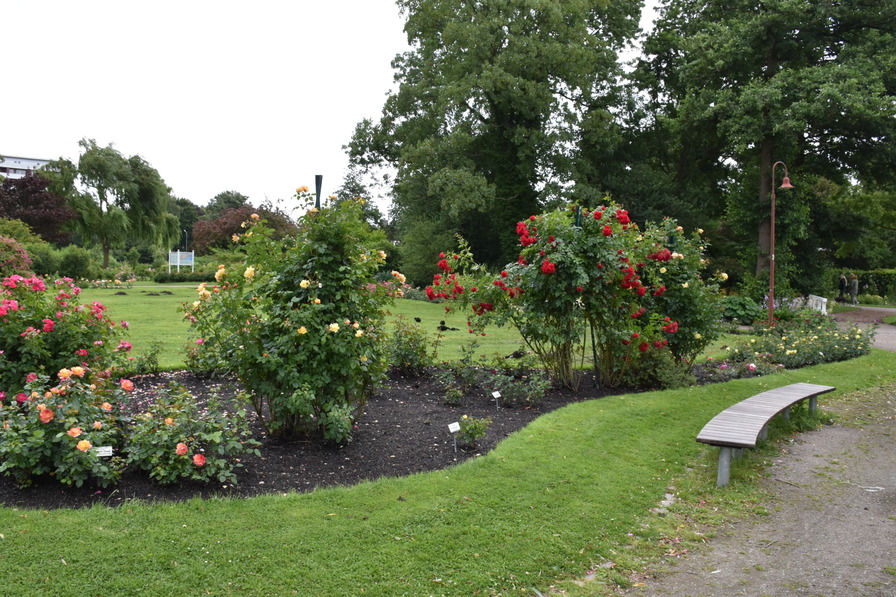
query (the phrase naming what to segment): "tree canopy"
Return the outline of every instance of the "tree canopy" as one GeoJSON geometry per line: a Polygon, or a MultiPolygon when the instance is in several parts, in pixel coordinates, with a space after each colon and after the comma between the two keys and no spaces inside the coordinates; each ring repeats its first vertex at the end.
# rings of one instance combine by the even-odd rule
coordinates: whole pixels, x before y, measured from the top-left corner
{"type": "Polygon", "coordinates": [[[18,179],[8,178],[0,181],[0,218],[15,219],[20,220],[28,225],[32,231],[49,243],[65,243],[70,235],[65,228],[67,223],[78,215],[67,203],[66,199],[48,191],[50,181],[38,174],[30,174],[18,179]]]}
{"type": "MultiPolygon", "coordinates": [[[[747,254],[754,259],[756,274],[768,268],[770,229],[769,201],[773,162],[784,161],[797,188],[778,198],[786,201],[778,246],[790,249],[781,256],[798,255],[802,261],[794,269],[810,269],[811,248],[831,246],[818,236],[818,222],[811,215],[825,216],[824,196],[814,192],[824,180],[846,186],[857,181],[874,188],[894,184],[896,108],[896,1],[819,2],[812,0],[667,0],[656,28],[647,39],[637,79],[649,98],[648,111],[666,136],[667,169],[674,173],[677,189],[703,189],[708,178],[718,195],[727,195],[727,221],[742,231],[758,232],[758,243],[747,254]]],[[[782,169],[778,169],[776,186],[781,183],[782,169]]]]}
{"type": "Polygon", "coordinates": [[[585,130],[598,137],[613,108],[620,100],[618,54],[638,31],[639,0],[615,2],[518,0],[496,0],[488,3],[457,0],[399,0],[399,5],[408,19],[405,28],[412,50],[393,60],[398,90],[386,100],[379,122],[363,121],[356,129],[349,152],[354,163],[363,166],[385,165],[398,169],[393,190],[394,214],[402,236],[403,269],[418,282],[429,274],[433,248],[460,231],[483,261],[499,265],[516,257],[513,223],[538,211],[542,203],[570,193],[569,183],[580,155],[577,146],[585,130]]]}
{"type": "Polygon", "coordinates": [[[79,142],[82,152],[77,166],[64,158],[51,162],[44,169],[50,179],[52,191],[67,198],[71,206],[79,213],[74,225],[85,241],[93,241],[100,245],[103,253],[103,268],[108,267],[110,248],[124,245],[126,240],[142,240],[156,246],[169,247],[179,236],[178,220],[169,210],[170,190],[156,170],[140,156],[125,157],[111,146],[101,147],[93,140],[83,139],[79,142]]]}

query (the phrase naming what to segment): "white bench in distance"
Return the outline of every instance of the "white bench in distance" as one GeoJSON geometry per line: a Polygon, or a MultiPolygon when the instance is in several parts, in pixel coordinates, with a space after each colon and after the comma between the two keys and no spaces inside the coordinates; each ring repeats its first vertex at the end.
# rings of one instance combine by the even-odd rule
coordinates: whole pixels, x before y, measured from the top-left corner
{"type": "Polygon", "coordinates": [[[706,424],[697,436],[696,441],[720,447],[717,481],[719,487],[727,485],[729,481],[731,456],[733,450],[755,447],[758,440],[767,438],[768,424],[775,415],[783,412],[785,417],[789,418],[791,406],[805,399],[809,399],[809,411],[814,414],[817,403],[817,396],[835,390],[835,387],[804,383],[797,383],[763,392],[735,404],[718,414],[706,424]]]}

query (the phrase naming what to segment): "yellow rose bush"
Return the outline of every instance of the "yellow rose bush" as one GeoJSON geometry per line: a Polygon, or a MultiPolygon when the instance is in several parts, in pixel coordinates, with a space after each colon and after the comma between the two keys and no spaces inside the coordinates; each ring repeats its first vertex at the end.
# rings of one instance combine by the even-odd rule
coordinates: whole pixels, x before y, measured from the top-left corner
{"type": "MultiPolygon", "coordinates": [[[[263,220],[248,220],[240,242],[246,253],[245,269],[238,276],[225,269],[211,291],[203,287],[197,302],[183,308],[198,336],[190,346],[191,362],[201,369],[233,372],[249,393],[251,404],[272,435],[285,437],[318,432],[333,442],[350,442],[355,422],[375,385],[381,380],[387,366],[384,356],[383,307],[392,299],[375,281],[376,272],[385,265],[385,255],[364,244],[364,239],[369,237],[359,201],[347,201],[317,210],[309,208],[299,220],[299,233],[293,238],[275,240],[263,220]],[[252,276],[242,274],[251,268],[252,276]]],[[[300,186],[298,200],[311,201],[311,196],[300,186]]]]}

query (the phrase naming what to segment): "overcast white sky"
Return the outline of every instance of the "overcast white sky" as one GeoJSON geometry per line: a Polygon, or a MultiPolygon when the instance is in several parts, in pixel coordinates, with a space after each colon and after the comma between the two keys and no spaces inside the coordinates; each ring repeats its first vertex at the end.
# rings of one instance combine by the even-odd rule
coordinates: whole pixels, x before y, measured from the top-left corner
{"type": "Polygon", "coordinates": [[[377,119],[392,81],[391,59],[407,49],[402,19],[393,0],[256,0],[252,2],[225,0],[157,0],[151,3],[116,0],[47,0],[32,2],[22,1],[3,3],[0,54],[4,62],[4,88],[0,95],[0,155],[48,159],[64,157],[77,161],[80,138],[93,138],[102,146],[111,144],[126,156],[138,154],[156,168],[176,195],[203,205],[219,192],[233,190],[248,196],[253,204],[287,199],[300,184],[314,188],[314,174],[323,174],[323,195],[329,195],[341,185],[348,161],[342,148],[350,139],[355,126],[363,118],[377,119]]]}

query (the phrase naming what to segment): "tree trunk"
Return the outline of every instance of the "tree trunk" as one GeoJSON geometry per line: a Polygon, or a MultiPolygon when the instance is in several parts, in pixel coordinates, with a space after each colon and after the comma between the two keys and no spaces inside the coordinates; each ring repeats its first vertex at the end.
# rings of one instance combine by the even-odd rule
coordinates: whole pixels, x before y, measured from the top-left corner
{"type": "Polygon", "coordinates": [[[104,243],[102,246],[103,256],[103,270],[108,269],[109,265],[109,260],[110,246],[104,243]]]}

